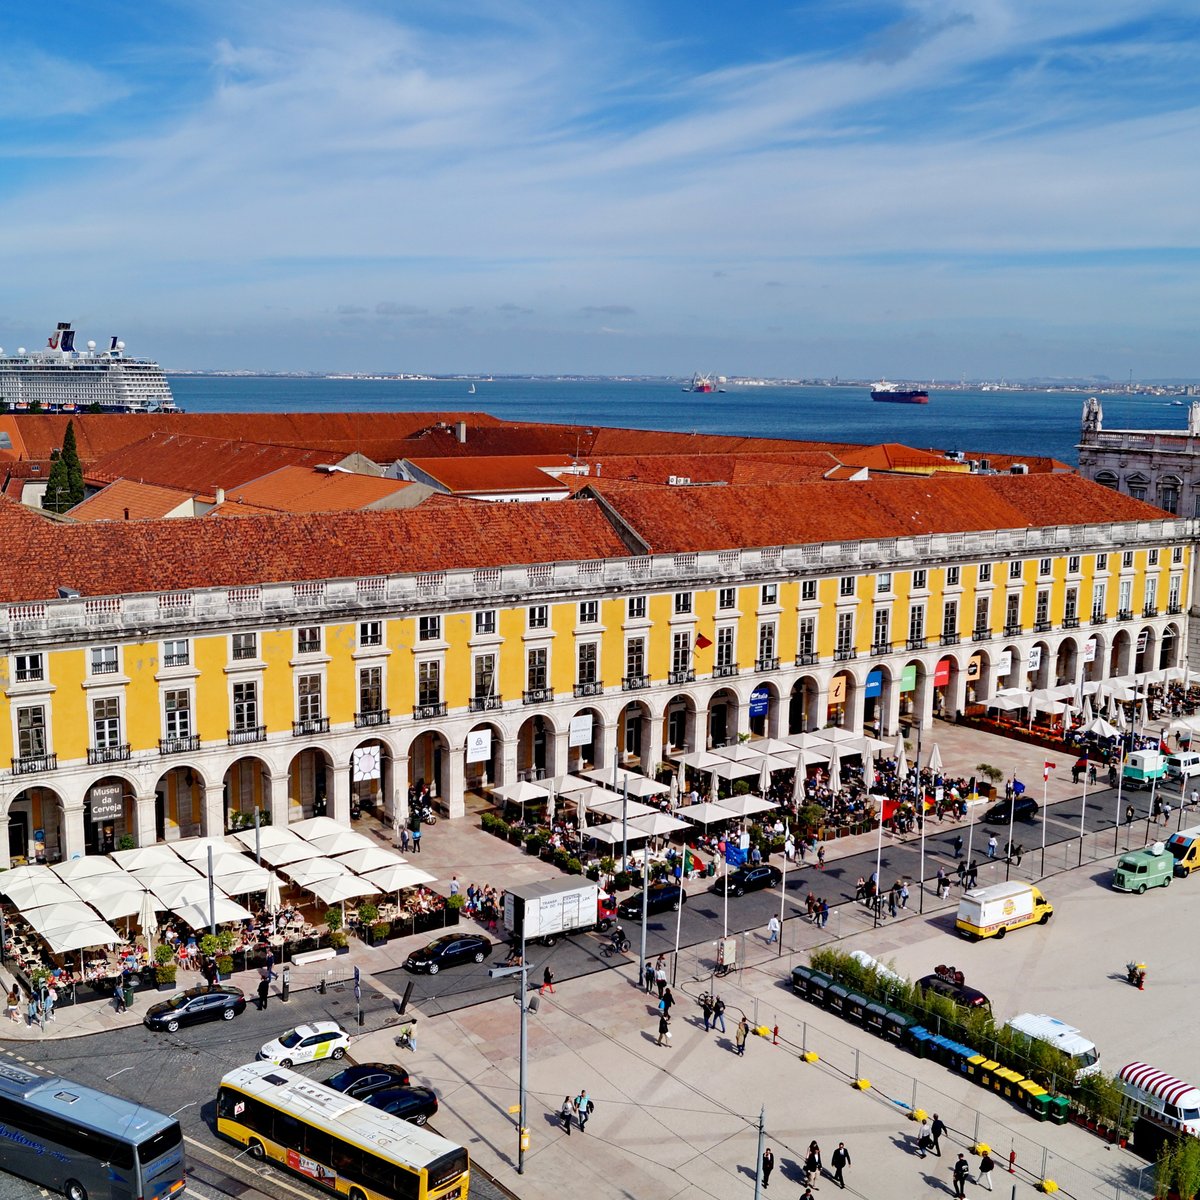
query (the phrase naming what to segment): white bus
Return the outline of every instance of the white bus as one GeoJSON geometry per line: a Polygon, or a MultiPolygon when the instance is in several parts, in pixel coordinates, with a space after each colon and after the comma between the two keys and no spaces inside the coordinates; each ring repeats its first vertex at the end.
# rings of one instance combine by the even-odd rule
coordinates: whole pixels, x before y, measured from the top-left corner
{"type": "Polygon", "coordinates": [[[59,1192],[74,1200],[165,1200],[182,1192],[186,1183],[181,1130],[177,1121],[143,1106],[58,1077],[36,1074],[10,1061],[0,1060],[0,1169],[59,1192]]]}

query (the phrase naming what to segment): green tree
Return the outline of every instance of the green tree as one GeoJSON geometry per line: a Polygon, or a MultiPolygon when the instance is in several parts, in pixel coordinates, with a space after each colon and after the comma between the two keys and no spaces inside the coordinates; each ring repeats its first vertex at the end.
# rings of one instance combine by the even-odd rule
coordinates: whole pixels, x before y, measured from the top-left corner
{"type": "Polygon", "coordinates": [[[63,513],[73,505],[70,496],[70,485],[67,465],[60,454],[53,460],[41,506],[46,510],[57,513],[63,513]]]}
{"type": "Polygon", "coordinates": [[[82,467],[78,452],[73,422],[69,420],[60,457],[66,463],[71,501],[71,507],[82,502],[85,497],[85,492],[82,467]]]}

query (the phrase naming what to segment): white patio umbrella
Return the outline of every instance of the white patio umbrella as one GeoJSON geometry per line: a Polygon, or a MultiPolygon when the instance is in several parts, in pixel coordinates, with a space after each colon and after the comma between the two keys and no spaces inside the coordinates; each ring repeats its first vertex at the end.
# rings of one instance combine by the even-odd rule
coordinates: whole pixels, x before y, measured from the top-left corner
{"type": "Polygon", "coordinates": [[[695,751],[675,756],[674,760],[681,766],[700,771],[707,771],[715,763],[722,761],[718,755],[709,751],[695,751]]]}
{"type": "Polygon", "coordinates": [[[144,896],[148,895],[145,889],[135,887],[129,888],[112,888],[99,894],[88,897],[87,901],[100,915],[105,921],[112,922],[137,916],[141,908],[144,896]]]}
{"type": "Polygon", "coordinates": [[[493,790],[492,794],[506,801],[519,804],[547,799],[549,792],[548,788],[542,783],[537,783],[529,781],[517,781],[519,782],[504,785],[493,790]]]}
{"type": "Polygon", "coordinates": [[[347,876],[353,874],[346,866],[332,859],[322,857],[284,866],[280,871],[294,883],[303,888],[319,879],[347,876]]]}
{"type": "Polygon", "coordinates": [[[140,884],[155,890],[158,885],[179,884],[207,878],[198,871],[175,857],[172,861],[141,867],[129,873],[140,884]]]}
{"type": "Polygon", "coordinates": [[[814,736],[819,739],[830,743],[837,744],[855,740],[859,735],[852,730],[842,726],[832,726],[814,732],[814,736]]]}
{"type": "Polygon", "coordinates": [[[76,902],[79,898],[76,892],[47,869],[44,877],[36,876],[26,876],[24,881],[19,880],[12,882],[0,877],[0,888],[18,908],[24,911],[49,905],[76,902]]]}
{"type": "MultiPolygon", "coordinates": [[[[261,826],[258,832],[258,844],[264,848],[268,846],[280,844],[290,844],[297,836],[289,827],[267,825],[261,826]]],[[[253,851],[256,843],[256,831],[252,828],[231,835],[246,848],[253,851]]]]}
{"type": "Polygon", "coordinates": [[[336,832],[315,837],[309,839],[311,845],[317,849],[323,854],[333,856],[340,855],[355,850],[375,847],[376,844],[362,834],[349,830],[343,829],[336,832]]]}
{"type": "Polygon", "coordinates": [[[276,868],[294,863],[313,859],[321,856],[320,851],[303,839],[293,835],[292,840],[263,847],[261,854],[262,861],[268,865],[276,868]]]}
{"type": "Polygon", "coordinates": [[[1084,731],[1105,738],[1120,736],[1120,731],[1117,727],[1100,717],[1095,717],[1084,726],[1084,731]]]}
{"type": "Polygon", "coordinates": [[[270,872],[263,903],[264,910],[272,916],[272,933],[277,932],[277,916],[282,907],[282,891],[278,877],[274,872],[270,872]]]}
{"type": "Polygon", "coordinates": [[[74,924],[48,930],[41,935],[51,953],[61,954],[101,946],[112,946],[123,943],[127,940],[108,924],[93,916],[91,920],[82,920],[74,924]]]}
{"type": "Polygon", "coordinates": [[[223,860],[226,864],[224,870],[219,871],[214,863],[214,880],[221,889],[231,896],[240,896],[265,892],[269,884],[271,872],[249,860],[223,860]]]}
{"type": "Polygon", "coordinates": [[[764,755],[761,761],[761,765],[759,775],[759,792],[764,795],[769,791],[771,784],[771,771],[769,765],[769,756],[764,755]]]}
{"type": "Polygon", "coordinates": [[[66,928],[76,924],[98,920],[94,910],[79,899],[75,899],[25,910],[23,914],[29,925],[41,935],[52,929],[66,928]]]}
{"type": "Polygon", "coordinates": [[[628,786],[628,794],[632,797],[643,798],[667,794],[670,790],[669,785],[663,784],[644,776],[636,775],[630,779],[628,786]]]}
{"type": "Polygon", "coordinates": [[[690,828],[687,822],[670,816],[660,811],[654,812],[635,818],[628,823],[630,831],[636,830],[650,836],[664,836],[679,830],[690,828]]]}
{"type": "Polygon", "coordinates": [[[805,783],[807,776],[807,767],[806,752],[802,746],[796,752],[792,798],[797,807],[805,803],[805,783]]]}
{"type": "Polygon", "coordinates": [[[759,796],[748,794],[729,797],[721,801],[720,807],[725,808],[742,817],[779,807],[777,802],[771,801],[759,796]]]}
{"type": "Polygon", "coordinates": [[[868,754],[864,759],[863,772],[865,789],[869,793],[873,790],[876,781],[875,776],[874,760],[872,755],[868,754]]]}
{"type": "MultiPolygon", "coordinates": [[[[623,827],[621,821],[587,827],[583,832],[585,837],[591,837],[609,844],[619,845],[623,840],[623,827]]],[[[628,841],[640,840],[650,836],[646,832],[637,829],[630,821],[628,831],[628,841]]]]}
{"type": "Polygon", "coordinates": [[[894,757],[896,761],[896,771],[898,779],[903,783],[908,771],[908,766],[906,758],[905,741],[904,736],[902,732],[898,732],[896,738],[894,753],[894,757]]]}
{"type": "Polygon", "coordinates": [[[830,786],[835,792],[841,787],[841,762],[837,744],[831,746],[828,768],[830,786]]]}
{"type": "Polygon", "coordinates": [[[547,779],[542,782],[554,791],[556,795],[568,795],[593,786],[592,782],[572,774],[564,774],[547,779]]]}
{"type": "Polygon", "coordinates": [[[143,891],[138,911],[138,925],[147,939],[147,945],[152,954],[153,948],[153,938],[158,930],[158,922],[154,898],[149,891],[143,891]]]}
{"type": "Polygon", "coordinates": [[[306,840],[311,840],[328,834],[342,831],[346,827],[328,816],[316,816],[288,824],[287,828],[306,840]]]}
{"type": "Polygon", "coordinates": [[[731,780],[750,777],[759,773],[758,763],[727,761],[716,765],[711,768],[711,774],[716,778],[731,780]]]}
{"type": "Polygon", "coordinates": [[[686,820],[705,825],[736,818],[738,814],[725,805],[707,802],[681,807],[678,815],[686,820]]]}
{"type": "Polygon", "coordinates": [[[643,777],[627,769],[618,767],[595,768],[585,771],[578,772],[579,776],[615,790],[621,790],[627,782],[631,783],[635,780],[643,777]]]}
{"type": "Polygon", "coordinates": [[[336,860],[356,873],[365,874],[378,869],[396,864],[404,864],[407,860],[393,851],[372,845],[335,856],[336,860]]]}
{"type": "Polygon", "coordinates": [[[305,886],[307,890],[323,903],[330,905],[337,903],[344,904],[345,900],[380,894],[381,889],[363,877],[349,875],[345,877],[333,877],[317,880],[305,886]]]}
{"type": "Polygon", "coordinates": [[[41,864],[31,864],[17,867],[0,874],[0,893],[8,894],[8,887],[15,884],[23,884],[33,881],[47,882],[57,877],[61,879],[53,869],[41,864]]]}
{"type": "Polygon", "coordinates": [[[750,748],[759,752],[774,755],[791,756],[796,748],[794,743],[774,737],[764,737],[760,738],[753,738],[747,744],[750,748]]]}
{"type": "MultiPolygon", "coordinates": [[[[187,882],[158,884],[151,887],[162,908],[172,911],[189,904],[202,904],[207,907],[209,894],[209,883],[206,878],[187,882]]],[[[220,885],[214,885],[213,893],[217,898],[227,896],[225,891],[220,885]]]]}
{"type": "Polygon", "coordinates": [[[72,885],[76,880],[116,875],[125,876],[125,871],[108,857],[103,855],[85,855],[55,865],[50,868],[58,878],[72,885]]]}
{"type": "MultiPolygon", "coordinates": [[[[213,853],[214,861],[219,857],[233,855],[241,855],[243,851],[242,846],[232,844],[223,838],[211,837],[196,837],[169,843],[170,847],[179,858],[201,870],[206,870],[209,848],[213,853]]],[[[253,840],[249,846],[253,850],[253,840]]]]}
{"type": "MultiPolygon", "coordinates": [[[[251,919],[253,914],[242,905],[226,897],[218,896],[214,900],[212,915],[214,923],[218,925],[233,923],[251,919]]],[[[186,904],[174,909],[175,915],[194,930],[207,929],[210,923],[210,910],[207,898],[202,902],[186,904]]]]}
{"type": "Polygon", "coordinates": [[[623,797],[612,798],[613,794],[609,793],[610,798],[604,801],[590,804],[590,810],[603,816],[618,819],[625,815],[631,818],[637,816],[645,816],[658,810],[632,799],[625,801],[623,797]]]}
{"type": "Polygon", "coordinates": [[[944,771],[941,754],[938,744],[935,741],[932,746],[927,764],[928,768],[935,776],[944,771]]]}
{"type": "Polygon", "coordinates": [[[678,807],[680,791],[679,772],[672,772],[671,781],[669,787],[669,805],[672,810],[678,807]]]}
{"type": "Polygon", "coordinates": [[[387,892],[398,892],[403,889],[436,882],[436,877],[407,863],[399,863],[371,871],[362,877],[366,879],[387,892]]]}
{"type": "Polygon", "coordinates": [[[117,864],[127,871],[131,871],[164,864],[176,864],[180,861],[178,857],[168,845],[159,843],[150,846],[115,852],[110,856],[117,864]]]}

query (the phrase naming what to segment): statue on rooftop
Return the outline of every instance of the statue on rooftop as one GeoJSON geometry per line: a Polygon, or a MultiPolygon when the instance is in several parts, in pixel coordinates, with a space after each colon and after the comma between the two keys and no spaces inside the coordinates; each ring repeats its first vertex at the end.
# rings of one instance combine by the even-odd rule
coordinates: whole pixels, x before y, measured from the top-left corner
{"type": "Polygon", "coordinates": [[[1082,432],[1085,438],[1088,434],[1101,432],[1103,415],[1101,405],[1097,397],[1090,397],[1084,403],[1082,418],[1082,432]]]}

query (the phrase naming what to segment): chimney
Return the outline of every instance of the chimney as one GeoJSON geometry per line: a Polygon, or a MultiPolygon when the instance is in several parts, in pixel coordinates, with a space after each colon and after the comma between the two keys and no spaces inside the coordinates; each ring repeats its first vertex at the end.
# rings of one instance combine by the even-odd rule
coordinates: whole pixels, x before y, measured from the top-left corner
{"type": "Polygon", "coordinates": [[[124,520],[127,521],[130,519],[130,512],[128,508],[124,508],[124,520]]]}
{"type": "Polygon", "coordinates": [[[467,440],[467,426],[465,421],[459,420],[455,426],[455,436],[458,443],[465,444],[467,440]]]}
{"type": "Polygon", "coordinates": [[[225,490],[218,486],[215,490],[215,505],[222,505],[225,501],[225,490]]]}

